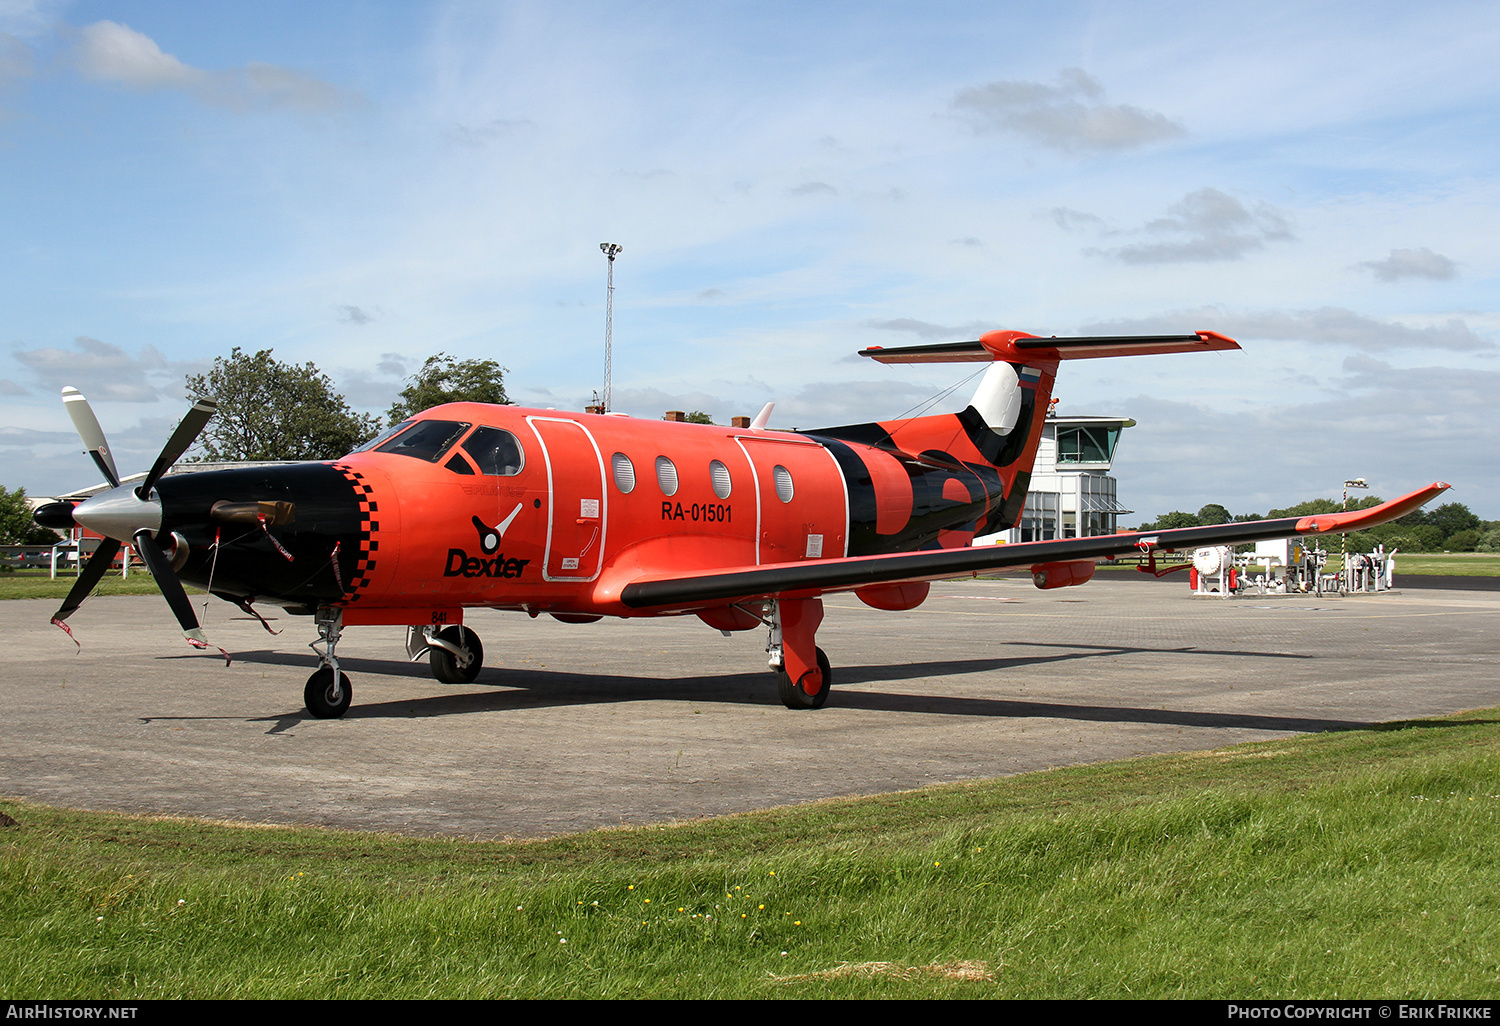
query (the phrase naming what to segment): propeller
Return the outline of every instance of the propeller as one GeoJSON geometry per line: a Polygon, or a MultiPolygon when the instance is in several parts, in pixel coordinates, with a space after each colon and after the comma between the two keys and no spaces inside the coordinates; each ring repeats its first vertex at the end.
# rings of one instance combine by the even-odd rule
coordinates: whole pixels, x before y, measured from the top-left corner
{"type": "Polygon", "coordinates": [[[218,410],[216,401],[209,398],[199,398],[184,417],[168,440],[159,456],[136,491],[138,497],[147,500],[158,481],[196,440],[208,422],[218,410]]]}
{"type": "Polygon", "coordinates": [[[104,434],[97,419],[83,394],[71,385],[62,389],[64,405],[89,454],[94,460],[107,482],[114,488],[119,486],[120,478],[104,434]]]}
{"type": "Polygon", "coordinates": [[[52,620],[66,631],[65,620],[79,608],[101,579],[126,541],[134,545],[154,578],[188,641],[196,647],[209,647],[184,588],[156,537],[162,525],[161,500],[152,493],[157,483],[194,442],[218,408],[215,400],[200,397],[175,429],[144,479],[134,488],[122,485],[106,439],[85,396],[71,385],[62,391],[65,406],[87,450],[112,488],[72,508],[70,519],[105,536],[52,620]]]}

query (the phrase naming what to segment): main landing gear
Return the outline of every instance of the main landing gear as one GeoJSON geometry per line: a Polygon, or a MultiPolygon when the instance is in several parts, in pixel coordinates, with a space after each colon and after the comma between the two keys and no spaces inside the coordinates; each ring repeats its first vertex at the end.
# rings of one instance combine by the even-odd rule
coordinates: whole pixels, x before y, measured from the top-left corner
{"type": "Polygon", "coordinates": [[[434,678],[443,683],[470,683],[476,678],[483,666],[483,647],[477,634],[466,626],[454,625],[442,628],[426,625],[416,625],[407,627],[406,652],[413,663],[426,655],[434,678]]]}
{"type": "Polygon", "coordinates": [[[767,646],[770,667],[777,674],[779,696],[784,705],[791,709],[816,709],[825,705],[832,683],[831,666],[825,653],[815,645],[815,634],[823,615],[822,599],[813,599],[773,601],[769,604],[768,617],[770,636],[767,646]]]}
{"type": "Polygon", "coordinates": [[[429,658],[432,675],[441,683],[470,683],[476,678],[483,666],[483,647],[477,634],[466,626],[455,626],[446,627],[427,638],[429,658]]]}

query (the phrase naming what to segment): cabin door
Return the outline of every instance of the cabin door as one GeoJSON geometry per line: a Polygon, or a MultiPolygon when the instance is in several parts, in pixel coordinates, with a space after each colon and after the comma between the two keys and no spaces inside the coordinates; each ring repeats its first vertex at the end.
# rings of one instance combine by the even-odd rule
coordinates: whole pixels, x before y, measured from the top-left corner
{"type": "Polygon", "coordinates": [[[561,418],[527,417],[528,422],[540,440],[546,465],[549,500],[549,516],[543,578],[547,581],[592,581],[599,575],[605,539],[605,478],[602,457],[591,434],[576,421],[561,418]]]}

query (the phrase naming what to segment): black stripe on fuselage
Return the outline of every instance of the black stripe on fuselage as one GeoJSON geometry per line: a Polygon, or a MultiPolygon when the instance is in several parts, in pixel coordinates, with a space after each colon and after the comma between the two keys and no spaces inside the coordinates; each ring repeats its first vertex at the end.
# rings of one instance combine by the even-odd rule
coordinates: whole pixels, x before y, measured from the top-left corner
{"type": "Polygon", "coordinates": [[[883,434],[888,443],[879,447],[898,461],[908,477],[912,491],[912,510],[905,525],[892,534],[877,533],[878,499],[872,477],[862,458],[842,439],[808,431],[807,436],[825,447],[834,457],[844,477],[849,498],[849,555],[871,555],[908,551],[935,544],[943,530],[982,530],[986,524],[994,522],[1001,507],[1003,482],[993,467],[965,463],[946,451],[928,450],[916,457],[896,448],[878,425],[858,425],[834,429],[841,434],[873,438],[883,434]],[[971,499],[967,502],[947,498],[944,492],[948,480],[957,480],[971,499]]]}

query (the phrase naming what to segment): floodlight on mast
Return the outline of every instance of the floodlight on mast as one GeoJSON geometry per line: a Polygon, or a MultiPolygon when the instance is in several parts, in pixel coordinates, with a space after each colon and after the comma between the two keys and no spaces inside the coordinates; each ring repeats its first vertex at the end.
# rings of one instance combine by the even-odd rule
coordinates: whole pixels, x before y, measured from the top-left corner
{"type": "Polygon", "coordinates": [[[601,407],[601,412],[609,412],[611,405],[612,347],[612,304],[614,288],[613,281],[613,267],[616,256],[624,249],[618,243],[600,243],[600,248],[608,260],[604,385],[601,407]]]}

